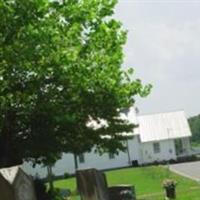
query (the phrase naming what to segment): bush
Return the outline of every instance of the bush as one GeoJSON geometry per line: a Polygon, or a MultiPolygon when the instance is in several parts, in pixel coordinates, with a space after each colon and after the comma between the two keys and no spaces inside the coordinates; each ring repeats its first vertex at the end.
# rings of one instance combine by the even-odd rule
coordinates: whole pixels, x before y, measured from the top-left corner
{"type": "Polygon", "coordinates": [[[36,199],[39,200],[63,200],[63,198],[61,196],[60,191],[59,189],[55,189],[52,191],[50,191],[48,190],[46,185],[44,181],[38,178],[37,177],[34,181],[34,185],[36,194],[36,199]]]}
{"type": "Polygon", "coordinates": [[[61,195],[60,192],[60,190],[58,189],[54,189],[54,191],[49,191],[48,194],[50,195],[50,199],[53,200],[64,200],[61,195]]]}
{"type": "Polygon", "coordinates": [[[177,184],[178,183],[174,180],[170,179],[165,179],[163,182],[163,188],[166,188],[164,189],[169,188],[175,188],[177,184]]]}
{"type": "Polygon", "coordinates": [[[196,155],[192,155],[188,156],[180,157],[176,160],[179,162],[186,162],[197,161],[198,159],[196,155]]]}
{"type": "Polygon", "coordinates": [[[70,175],[67,171],[66,173],[64,173],[63,177],[66,179],[70,177],[70,175]]]}

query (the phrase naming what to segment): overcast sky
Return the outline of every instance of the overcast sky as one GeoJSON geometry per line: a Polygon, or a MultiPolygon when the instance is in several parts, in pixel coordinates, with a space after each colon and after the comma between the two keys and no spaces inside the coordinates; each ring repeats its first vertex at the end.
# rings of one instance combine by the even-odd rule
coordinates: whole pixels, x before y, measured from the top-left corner
{"type": "Polygon", "coordinates": [[[137,105],[141,113],[149,113],[169,111],[184,109],[188,117],[189,116],[200,114],[200,0],[120,0],[116,8],[116,16],[123,24],[125,28],[129,31],[127,44],[125,48],[125,66],[131,66],[136,70],[135,77],[142,79],[146,83],[153,83],[153,89],[150,95],[145,99],[137,99],[137,105]]]}

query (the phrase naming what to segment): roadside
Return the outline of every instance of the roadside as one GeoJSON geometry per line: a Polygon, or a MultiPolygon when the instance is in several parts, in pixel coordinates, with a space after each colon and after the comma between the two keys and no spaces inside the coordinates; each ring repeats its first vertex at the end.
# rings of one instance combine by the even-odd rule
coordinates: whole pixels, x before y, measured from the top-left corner
{"type": "Polygon", "coordinates": [[[200,161],[195,161],[197,162],[191,162],[175,164],[170,165],[170,170],[176,173],[186,177],[194,180],[200,182],[200,161]]]}

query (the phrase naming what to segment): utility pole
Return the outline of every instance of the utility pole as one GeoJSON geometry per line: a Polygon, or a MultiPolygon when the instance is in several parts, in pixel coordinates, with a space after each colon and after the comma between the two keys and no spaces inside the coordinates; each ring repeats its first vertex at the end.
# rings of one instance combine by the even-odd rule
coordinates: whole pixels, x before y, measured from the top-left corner
{"type": "MultiPolygon", "coordinates": [[[[169,128],[167,128],[167,132],[168,142],[170,145],[170,133],[171,129],[169,128]]],[[[170,167],[169,159],[168,157],[167,166],[168,171],[169,173],[170,167]]],[[[167,153],[170,153],[170,149],[169,152],[167,153]]],[[[168,175],[169,175],[170,174],[168,174],[168,175]]]]}

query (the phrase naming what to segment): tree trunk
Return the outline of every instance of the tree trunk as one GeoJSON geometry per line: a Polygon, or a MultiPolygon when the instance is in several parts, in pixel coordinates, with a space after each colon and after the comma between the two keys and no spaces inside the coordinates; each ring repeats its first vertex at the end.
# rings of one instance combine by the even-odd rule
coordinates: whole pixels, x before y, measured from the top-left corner
{"type": "Polygon", "coordinates": [[[48,178],[49,184],[49,188],[50,192],[53,192],[54,191],[53,178],[52,174],[53,176],[52,171],[52,166],[50,165],[48,166],[47,167],[48,178]]]}
{"type": "Polygon", "coordinates": [[[14,136],[16,121],[16,113],[12,111],[6,113],[5,118],[3,121],[3,126],[1,130],[0,141],[0,167],[8,167],[22,163],[22,161],[23,160],[19,159],[19,155],[20,155],[18,151],[16,151],[16,149],[19,150],[15,147],[17,146],[16,141],[14,141],[14,136]]]}
{"type": "Polygon", "coordinates": [[[7,167],[11,166],[15,164],[15,161],[13,159],[13,155],[12,148],[13,148],[11,140],[12,140],[11,134],[9,129],[8,128],[4,128],[2,131],[2,135],[0,139],[1,141],[0,146],[1,144],[1,159],[0,163],[1,167],[7,167]]]}
{"type": "Polygon", "coordinates": [[[79,170],[78,169],[78,161],[77,154],[74,154],[74,159],[75,171],[79,170]]]}

